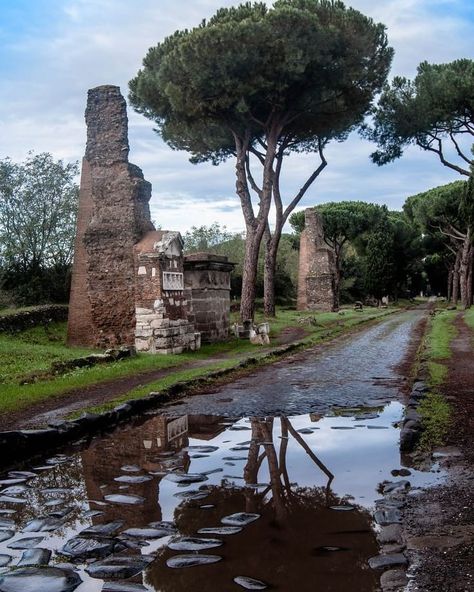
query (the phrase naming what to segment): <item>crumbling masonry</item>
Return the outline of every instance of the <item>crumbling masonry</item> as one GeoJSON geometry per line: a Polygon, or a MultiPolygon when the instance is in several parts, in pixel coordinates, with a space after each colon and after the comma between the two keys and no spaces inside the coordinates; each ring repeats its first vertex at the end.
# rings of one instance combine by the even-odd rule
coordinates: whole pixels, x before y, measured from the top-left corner
{"type": "Polygon", "coordinates": [[[305,227],[301,235],[300,244],[297,304],[297,310],[332,311],[337,310],[337,302],[335,290],[336,268],[334,251],[325,243],[321,216],[312,208],[307,208],[305,212],[305,227]]]}
{"type": "MultiPolygon", "coordinates": [[[[137,349],[150,352],[175,353],[200,347],[201,333],[195,331],[191,297],[199,292],[199,280],[193,275],[188,279],[192,286],[185,293],[185,275],[182,238],[177,232],[155,230],[150,218],[149,203],[152,187],[144,178],[140,169],[128,162],[128,124],[125,101],[118,87],[107,85],[89,90],[86,112],[87,144],[82,169],[68,325],[68,344],[101,348],[123,345],[136,345],[137,349]]],[[[229,277],[221,279],[219,296],[207,290],[208,297],[217,303],[219,315],[208,315],[210,306],[203,306],[201,292],[199,306],[199,325],[204,339],[212,340],[214,335],[227,336],[229,327],[229,310],[220,310],[229,300],[230,281],[229,277]]],[[[220,265],[228,276],[232,267],[227,260],[220,265]]],[[[209,276],[202,276],[203,288],[208,289],[209,276]]]]}

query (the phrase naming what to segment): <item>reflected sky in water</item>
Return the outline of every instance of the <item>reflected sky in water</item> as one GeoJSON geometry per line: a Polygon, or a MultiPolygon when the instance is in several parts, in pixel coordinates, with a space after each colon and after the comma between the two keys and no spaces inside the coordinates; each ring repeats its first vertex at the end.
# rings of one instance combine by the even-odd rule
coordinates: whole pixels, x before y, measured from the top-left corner
{"type": "MultiPolygon", "coordinates": [[[[0,553],[12,554],[14,566],[22,552],[7,548],[9,544],[27,535],[23,530],[30,519],[70,509],[55,532],[31,533],[45,537],[39,546],[54,550],[52,564],[70,561],[58,553],[67,540],[89,526],[120,520],[124,522],[117,537],[135,548],[124,551],[129,554],[152,554],[155,559],[146,572],[129,581],[144,584],[145,589],[164,592],[235,590],[243,589],[233,582],[234,576],[247,576],[265,581],[276,590],[314,591],[316,582],[320,591],[346,591],[348,585],[362,592],[376,589],[378,575],[367,567],[367,559],[377,553],[371,514],[381,481],[395,479],[390,472],[402,467],[398,445],[399,431],[394,425],[402,417],[403,407],[395,402],[384,408],[357,410],[337,410],[325,417],[314,414],[290,417],[230,419],[216,416],[185,415],[174,418],[156,415],[120,428],[112,433],[38,464],[52,468],[35,471],[38,477],[27,480],[26,504],[0,503],[0,510],[15,509],[15,514],[0,514],[0,520],[14,518],[16,533],[13,538],[0,544],[0,553]],[[259,513],[260,518],[234,535],[216,536],[225,542],[222,546],[202,553],[218,555],[223,559],[212,565],[175,569],[167,567],[166,560],[181,553],[167,548],[170,537],[153,540],[127,538],[121,533],[128,528],[141,528],[160,521],[174,521],[180,535],[195,536],[199,529],[220,526],[222,518],[237,512],[259,513]],[[108,503],[105,497],[112,494],[142,496],[143,502],[137,505],[108,503]],[[175,483],[167,474],[205,474],[204,478],[194,483],[175,483]],[[142,483],[126,483],[115,479],[124,475],[152,477],[142,483]],[[90,517],[91,509],[99,513],[90,517]]],[[[444,477],[435,466],[430,473],[411,470],[409,479],[413,487],[432,484],[444,477]]],[[[102,590],[103,580],[90,578],[84,570],[85,563],[76,563],[84,582],[76,589],[80,592],[93,592],[102,590]]]]}

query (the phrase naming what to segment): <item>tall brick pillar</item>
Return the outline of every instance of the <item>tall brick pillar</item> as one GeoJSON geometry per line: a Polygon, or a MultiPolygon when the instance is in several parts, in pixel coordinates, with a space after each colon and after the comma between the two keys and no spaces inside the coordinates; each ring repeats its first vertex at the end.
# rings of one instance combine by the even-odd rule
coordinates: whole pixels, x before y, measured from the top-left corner
{"type": "Polygon", "coordinates": [[[321,216],[312,208],[307,208],[305,212],[305,227],[301,235],[300,244],[297,304],[297,310],[333,311],[337,310],[337,301],[335,291],[336,268],[334,251],[325,243],[321,216]]]}
{"type": "Polygon", "coordinates": [[[128,124],[125,101],[118,87],[106,85],[89,90],[85,116],[87,127],[87,143],[82,168],[68,326],[68,344],[103,348],[113,346],[134,343],[135,317],[135,295],[134,246],[148,230],[153,230],[148,204],[151,194],[151,186],[144,178],[140,169],[128,162],[128,124]]]}

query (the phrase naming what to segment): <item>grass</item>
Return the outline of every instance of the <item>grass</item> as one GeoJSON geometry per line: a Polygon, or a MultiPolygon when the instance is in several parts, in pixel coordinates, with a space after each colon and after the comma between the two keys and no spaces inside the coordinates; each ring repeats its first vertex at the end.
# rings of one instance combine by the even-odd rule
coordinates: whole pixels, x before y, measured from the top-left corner
{"type": "Polygon", "coordinates": [[[432,392],[427,394],[418,407],[418,411],[422,417],[423,431],[418,445],[421,450],[430,450],[435,447],[444,445],[447,434],[450,426],[452,413],[451,407],[442,394],[436,392],[432,392]]]}
{"type": "Polygon", "coordinates": [[[42,326],[33,327],[15,334],[0,333],[0,384],[11,384],[15,383],[28,373],[36,371],[47,370],[54,361],[72,359],[89,354],[92,350],[82,349],[73,349],[65,347],[65,339],[66,323],[52,323],[46,327],[42,326]]]}
{"type": "MultiPolygon", "coordinates": [[[[89,354],[90,350],[65,347],[66,323],[56,323],[46,327],[36,327],[15,335],[0,334],[0,412],[11,412],[52,397],[65,394],[69,391],[154,370],[171,371],[168,375],[156,381],[148,383],[119,396],[106,406],[109,407],[129,398],[143,396],[154,390],[159,390],[180,381],[206,375],[209,371],[231,367],[247,356],[258,356],[269,351],[285,327],[299,327],[304,329],[304,341],[309,346],[336,336],[358,325],[390,314],[394,309],[367,309],[362,312],[346,309],[343,314],[333,313],[310,313],[279,309],[276,318],[270,321],[271,328],[272,346],[256,347],[249,342],[231,339],[227,342],[203,346],[198,352],[190,352],[176,356],[141,354],[133,358],[90,368],[81,368],[47,381],[23,385],[17,384],[22,376],[37,370],[47,370],[53,361],[70,359],[89,354]],[[299,320],[312,316],[317,324],[300,324],[299,320]],[[188,367],[195,362],[202,362],[197,368],[188,367]]],[[[257,322],[264,321],[263,316],[257,315],[257,322]]]]}
{"type": "Polygon", "coordinates": [[[467,325],[474,331],[474,309],[472,306],[470,309],[466,310],[464,315],[464,319],[467,325]]]}
{"type": "Polygon", "coordinates": [[[419,450],[430,450],[435,447],[443,445],[450,426],[452,412],[451,407],[440,390],[448,375],[448,367],[444,362],[452,356],[451,344],[457,333],[453,323],[459,311],[443,310],[432,318],[426,338],[426,352],[429,386],[431,390],[421,402],[418,409],[422,419],[423,431],[418,446],[419,450]]]}

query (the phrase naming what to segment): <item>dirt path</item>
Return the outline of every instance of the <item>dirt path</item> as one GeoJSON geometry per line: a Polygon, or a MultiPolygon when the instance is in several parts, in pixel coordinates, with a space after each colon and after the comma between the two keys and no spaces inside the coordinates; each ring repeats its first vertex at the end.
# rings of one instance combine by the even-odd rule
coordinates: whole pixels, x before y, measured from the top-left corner
{"type": "Polygon", "coordinates": [[[442,466],[449,469],[447,485],[426,491],[411,501],[405,513],[407,536],[407,544],[414,567],[414,586],[409,589],[421,592],[465,592],[474,588],[474,476],[472,468],[474,457],[474,363],[473,334],[459,313],[455,321],[457,335],[451,344],[452,356],[447,363],[448,369],[448,379],[442,390],[453,408],[453,423],[447,447],[439,453],[442,466]]]}

